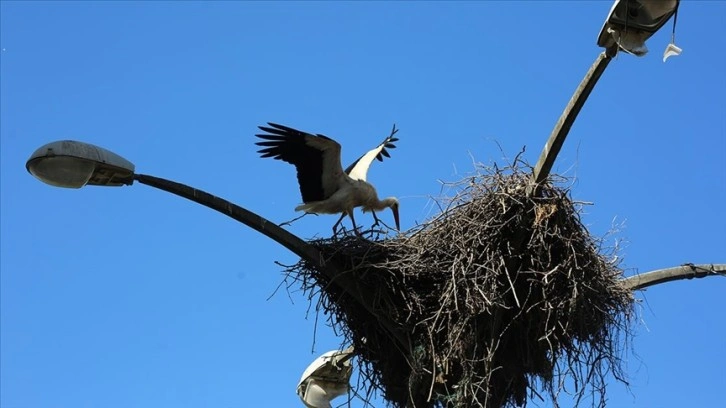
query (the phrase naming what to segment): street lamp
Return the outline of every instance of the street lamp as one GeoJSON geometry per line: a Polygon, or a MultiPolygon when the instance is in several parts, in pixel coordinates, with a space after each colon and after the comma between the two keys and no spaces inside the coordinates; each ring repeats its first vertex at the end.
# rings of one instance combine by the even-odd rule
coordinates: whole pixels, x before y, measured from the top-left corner
{"type": "MultiPolygon", "coordinates": [[[[605,49],[599,55],[582,80],[556,124],[547,141],[536,164],[533,172],[532,183],[528,189],[529,194],[537,194],[539,185],[546,180],[565,139],[582,107],[607,66],[620,49],[641,56],[646,53],[645,42],[676,13],[680,0],[615,0],[603,27],[599,33],[597,44],[605,49]]],[[[673,44],[673,39],[665,51],[664,60],[671,55],[678,55],[681,50],[673,44]]]]}
{"type": "Polygon", "coordinates": [[[136,181],[177,195],[211,208],[240,222],[273,239],[305,260],[319,265],[323,264],[319,251],[306,242],[275,224],[256,214],[221,198],[183,184],[157,177],[134,173],[135,166],[130,162],[119,155],[100,147],[83,142],[66,140],[49,143],[37,149],[26,162],[26,169],[35,177],[41,181],[52,186],[77,189],[87,185],[104,186],[114,186],[131,185],[136,181]]]}

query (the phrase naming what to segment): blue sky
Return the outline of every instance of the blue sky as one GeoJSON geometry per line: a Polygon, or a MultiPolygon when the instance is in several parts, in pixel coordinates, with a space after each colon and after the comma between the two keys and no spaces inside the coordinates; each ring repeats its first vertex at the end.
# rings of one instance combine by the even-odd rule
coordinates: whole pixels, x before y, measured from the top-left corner
{"type": "MultiPolygon", "coordinates": [[[[263,236],[209,209],[149,187],[58,189],[39,183],[25,171],[25,161],[38,146],[54,140],[75,139],[103,146],[134,162],[138,172],[186,183],[232,201],[275,222],[290,220],[300,199],[292,166],[258,158],[253,144],[257,126],[272,121],[331,136],[342,143],[345,164],[379,142],[396,122],[401,139],[390,160],[372,165],[369,177],[383,196],[399,196],[404,229],[433,215],[429,197],[439,195],[442,181],[454,181],[473,171],[472,158],[484,163],[502,163],[526,146],[525,158],[534,163],[558,116],[599,51],[594,42],[612,2],[449,2],[445,3],[87,2],[4,2],[0,3],[1,86],[0,403],[3,408],[160,407],[299,407],[295,387],[304,368],[319,354],[339,346],[341,341],[316,316],[298,290],[271,296],[282,280],[281,269],[272,262],[293,263],[296,257],[263,236]]],[[[594,234],[601,235],[618,224],[627,275],[686,263],[723,263],[726,245],[726,79],[722,70],[726,63],[726,1],[683,1],[675,40],[684,53],[663,64],[661,55],[670,38],[670,24],[648,42],[651,53],[641,59],[622,53],[607,69],[574,126],[554,169],[571,178],[574,199],[593,202],[582,217],[594,234]]],[[[726,321],[723,314],[724,278],[664,284],[641,293],[640,320],[627,362],[631,389],[612,382],[609,407],[718,406],[726,383],[726,321]]],[[[301,219],[289,229],[301,237],[328,236],[334,215],[301,219]]]]}

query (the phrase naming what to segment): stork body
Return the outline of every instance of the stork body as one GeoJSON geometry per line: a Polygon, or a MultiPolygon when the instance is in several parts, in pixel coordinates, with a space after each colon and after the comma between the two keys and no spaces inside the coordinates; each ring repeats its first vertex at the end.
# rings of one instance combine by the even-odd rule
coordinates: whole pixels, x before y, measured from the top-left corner
{"type": "Polygon", "coordinates": [[[295,210],[318,214],[342,214],[332,229],[334,233],[346,215],[350,217],[355,231],[357,232],[353,211],[355,207],[361,207],[364,212],[371,211],[377,224],[379,220],[374,212],[388,208],[392,210],[397,229],[399,229],[398,201],[394,196],[380,200],[374,187],[366,181],[368,168],[374,159],[382,161],[383,157],[390,157],[385,148],[395,148],[394,142],[398,140],[394,135],[396,130],[379,145],[362,156],[344,171],[341,165],[341,146],[335,141],[321,134],[313,135],[285,126],[269,122],[269,127],[263,126],[258,127],[266,133],[255,135],[265,141],[255,143],[263,148],[259,152],[263,158],[270,157],[290,163],[296,167],[298,180],[303,201],[295,210]]]}

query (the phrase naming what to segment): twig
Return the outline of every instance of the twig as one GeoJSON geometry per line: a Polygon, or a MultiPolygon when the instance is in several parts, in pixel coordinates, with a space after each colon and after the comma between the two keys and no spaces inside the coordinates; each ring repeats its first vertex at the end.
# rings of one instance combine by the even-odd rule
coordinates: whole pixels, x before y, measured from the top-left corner
{"type": "Polygon", "coordinates": [[[292,225],[292,223],[306,216],[307,215],[312,214],[317,216],[319,214],[306,212],[301,215],[291,220],[278,224],[278,226],[282,227],[284,226],[288,226],[292,225]]]}

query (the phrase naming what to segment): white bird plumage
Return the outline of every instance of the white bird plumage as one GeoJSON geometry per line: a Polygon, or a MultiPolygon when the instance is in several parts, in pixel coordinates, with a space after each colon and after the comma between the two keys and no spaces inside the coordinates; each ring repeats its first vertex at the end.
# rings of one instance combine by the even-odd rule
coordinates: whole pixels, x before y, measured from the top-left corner
{"type": "Polygon", "coordinates": [[[359,158],[344,171],[341,164],[341,145],[334,140],[321,134],[314,135],[285,126],[268,122],[269,126],[258,126],[265,133],[255,135],[264,141],[255,143],[264,148],[258,151],[263,159],[269,157],[293,164],[297,170],[297,176],[303,203],[295,208],[296,211],[320,214],[342,214],[333,227],[334,235],[345,216],[349,215],[355,232],[358,232],[353,213],[354,207],[361,207],[364,212],[372,212],[377,225],[379,221],[375,213],[386,208],[391,208],[397,229],[400,229],[398,208],[400,203],[394,196],[380,200],[374,187],[366,180],[368,168],[376,157],[380,162],[384,157],[391,157],[386,149],[396,148],[393,143],[399,139],[394,136],[397,131],[394,127],[391,133],[382,143],[359,158]]]}

